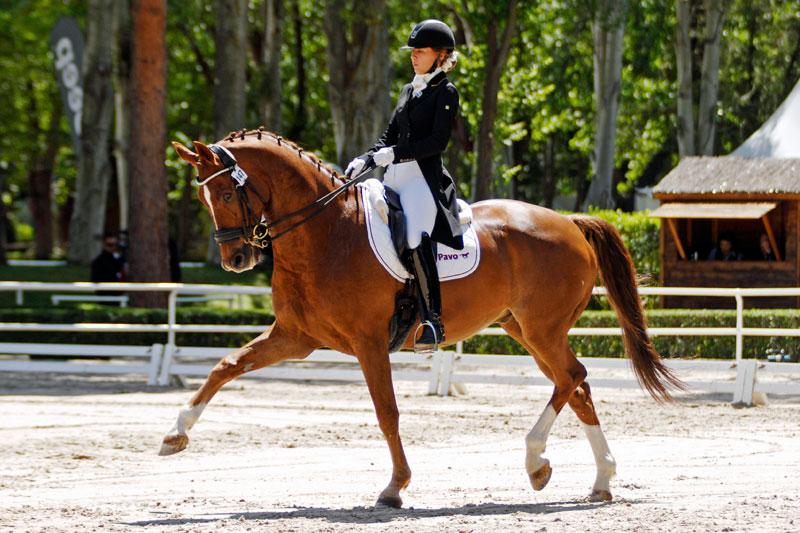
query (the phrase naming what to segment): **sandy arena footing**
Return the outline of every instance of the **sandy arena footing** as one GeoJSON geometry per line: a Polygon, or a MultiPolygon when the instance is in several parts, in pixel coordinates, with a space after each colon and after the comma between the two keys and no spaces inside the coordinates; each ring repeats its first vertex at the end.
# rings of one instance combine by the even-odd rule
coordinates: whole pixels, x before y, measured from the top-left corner
{"type": "Polygon", "coordinates": [[[149,388],[118,378],[0,374],[0,528],[18,531],[217,531],[345,531],[349,530],[458,531],[560,531],[593,530],[794,531],[800,529],[800,490],[796,487],[800,454],[800,398],[771,399],[769,407],[733,409],[727,395],[682,394],[674,404],[661,406],[639,391],[593,390],[599,416],[618,466],[618,476],[612,481],[613,503],[586,502],[595,474],[593,455],[574,414],[566,408],[556,422],[546,452],[554,471],[549,486],[534,494],[524,470],[524,437],[550,397],[550,388],[471,384],[467,396],[443,398],[425,395],[425,384],[397,383],[401,432],[413,474],[401,511],[371,507],[390,476],[390,462],[365,385],[239,380],[221,390],[191,433],[188,450],[171,457],[157,457],[160,442],[192,390],[149,388]]]}

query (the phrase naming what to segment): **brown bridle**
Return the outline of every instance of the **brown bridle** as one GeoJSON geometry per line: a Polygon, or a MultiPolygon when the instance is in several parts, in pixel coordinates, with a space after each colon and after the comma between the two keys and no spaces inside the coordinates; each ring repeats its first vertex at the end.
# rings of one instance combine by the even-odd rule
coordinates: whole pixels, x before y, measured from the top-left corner
{"type": "Polygon", "coordinates": [[[219,176],[229,172],[234,183],[242,215],[241,227],[218,229],[214,231],[214,238],[218,245],[240,239],[246,244],[262,249],[266,248],[275,240],[315,217],[345,191],[362,180],[375,167],[368,167],[336,189],[318,198],[308,205],[280,217],[268,223],[263,211],[268,201],[253,187],[248,185],[248,174],[239,166],[235,157],[227,148],[212,143],[209,148],[219,157],[224,167],[201,181],[199,175],[196,180],[199,187],[219,176]],[[256,222],[256,212],[251,205],[247,190],[251,190],[261,202],[260,218],[256,222]],[[273,228],[301,215],[305,216],[282,231],[273,234],[273,228]]]}

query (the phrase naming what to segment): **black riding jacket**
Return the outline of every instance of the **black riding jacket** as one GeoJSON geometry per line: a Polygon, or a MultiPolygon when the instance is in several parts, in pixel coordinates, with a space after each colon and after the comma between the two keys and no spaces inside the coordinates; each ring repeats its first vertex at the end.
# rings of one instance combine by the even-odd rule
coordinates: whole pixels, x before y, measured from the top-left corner
{"type": "Polygon", "coordinates": [[[443,164],[441,156],[448,144],[454,120],[459,108],[459,96],[455,87],[447,78],[445,73],[441,72],[431,79],[420,96],[412,98],[412,84],[405,85],[400,94],[397,105],[387,128],[372,148],[360,157],[370,166],[373,162],[373,153],[385,147],[393,147],[395,156],[394,163],[416,160],[437,204],[437,216],[431,238],[455,249],[463,249],[462,231],[458,219],[455,183],[443,164]]]}

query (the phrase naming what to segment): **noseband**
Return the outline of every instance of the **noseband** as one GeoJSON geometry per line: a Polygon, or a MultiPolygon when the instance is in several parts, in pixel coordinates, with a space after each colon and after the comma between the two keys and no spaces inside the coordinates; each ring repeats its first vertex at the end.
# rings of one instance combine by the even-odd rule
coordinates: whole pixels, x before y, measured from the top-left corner
{"type": "Polygon", "coordinates": [[[202,186],[219,176],[229,172],[234,183],[242,215],[241,226],[236,228],[223,228],[215,230],[214,237],[217,244],[221,244],[241,239],[247,244],[261,249],[266,248],[275,240],[301,225],[317,215],[335,199],[349,188],[362,180],[374,167],[368,167],[336,189],[318,198],[311,203],[297,210],[291,212],[268,223],[264,213],[268,201],[253,187],[248,185],[248,174],[239,166],[235,157],[227,148],[212,143],[209,148],[219,157],[224,167],[201,181],[197,178],[197,185],[202,186]],[[258,221],[256,221],[256,213],[251,204],[246,188],[250,189],[262,203],[262,209],[258,221]],[[275,227],[292,219],[306,215],[282,231],[273,233],[275,227]]]}

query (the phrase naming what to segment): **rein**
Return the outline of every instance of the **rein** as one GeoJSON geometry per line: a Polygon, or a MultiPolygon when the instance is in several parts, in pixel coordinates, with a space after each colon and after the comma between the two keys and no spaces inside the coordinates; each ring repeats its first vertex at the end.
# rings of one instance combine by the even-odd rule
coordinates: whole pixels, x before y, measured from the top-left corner
{"type": "Polygon", "coordinates": [[[242,238],[246,244],[263,249],[268,247],[272,242],[315,217],[345,191],[362,180],[365,175],[372,171],[374,167],[368,167],[336,189],[327,193],[305,206],[280,217],[269,223],[262,212],[267,202],[259,192],[253,187],[248,185],[248,174],[238,166],[238,162],[230,151],[222,146],[213,144],[208,147],[219,157],[225,167],[201,181],[197,180],[198,187],[204,185],[216,177],[230,172],[236,191],[243,217],[241,227],[219,229],[214,232],[214,238],[218,245],[242,238]],[[262,211],[260,221],[255,222],[255,213],[250,202],[247,189],[252,190],[262,203],[262,211]],[[308,214],[285,229],[277,233],[272,233],[275,227],[292,219],[307,214],[308,214]]]}

